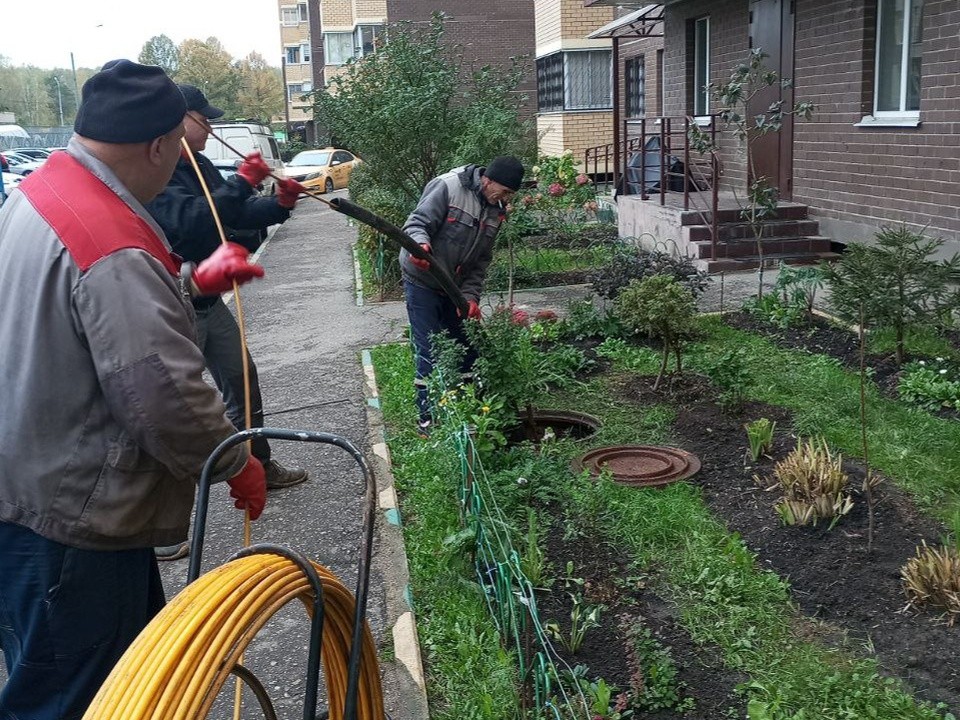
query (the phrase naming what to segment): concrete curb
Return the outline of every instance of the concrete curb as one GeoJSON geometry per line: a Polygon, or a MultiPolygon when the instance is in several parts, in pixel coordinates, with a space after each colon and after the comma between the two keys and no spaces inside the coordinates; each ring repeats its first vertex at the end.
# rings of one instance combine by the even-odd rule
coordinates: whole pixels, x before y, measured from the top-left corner
{"type": "Polygon", "coordinates": [[[353,259],[355,279],[356,299],[356,304],[359,308],[364,305],[363,284],[357,244],[355,243],[351,245],[351,251],[353,259]]]}
{"type": "Polygon", "coordinates": [[[424,672],[412,602],[408,564],[404,544],[398,500],[395,489],[375,373],[369,350],[363,350],[362,361],[365,378],[365,393],[370,445],[374,454],[371,460],[378,490],[378,506],[386,522],[381,523],[379,554],[384,557],[383,570],[385,580],[388,623],[392,621],[392,637],[396,663],[383,665],[385,673],[394,672],[402,700],[403,720],[429,720],[429,711],[424,672]]]}

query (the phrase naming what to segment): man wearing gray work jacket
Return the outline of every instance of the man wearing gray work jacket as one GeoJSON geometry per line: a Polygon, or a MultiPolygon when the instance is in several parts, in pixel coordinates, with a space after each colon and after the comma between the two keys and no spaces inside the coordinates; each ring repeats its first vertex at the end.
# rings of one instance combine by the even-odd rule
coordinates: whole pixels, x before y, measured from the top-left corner
{"type": "Polygon", "coordinates": [[[419,259],[402,249],[400,256],[407,310],[416,358],[415,381],[419,419],[418,430],[423,437],[430,433],[431,416],[425,380],[434,369],[429,335],[445,331],[468,349],[461,371],[468,371],[475,358],[464,333],[463,320],[454,304],[427,270],[431,262],[440,263],[451,275],[469,303],[468,318],[478,320],[482,317],[479,304],[496,237],[505,218],[505,205],[521,186],[524,170],[522,163],[513,156],[497,156],[485,167],[470,165],[452,170],[429,181],[417,205],[402,229],[434,258],[430,261],[419,259]]]}
{"type": "MultiPolygon", "coordinates": [[[[85,83],[70,144],[23,181],[0,210],[0,440],[0,640],[9,679],[0,688],[0,719],[79,720],[120,656],[165,602],[153,547],[182,541],[187,534],[197,479],[209,454],[235,431],[218,392],[203,380],[204,359],[195,341],[191,295],[215,295],[264,273],[247,261],[247,249],[228,243],[199,265],[181,264],[144,206],[165,187],[179,158],[186,104],[178,88],[160,68],[121,60],[108,63],[85,83]]],[[[262,465],[239,444],[223,455],[213,477],[227,482],[237,506],[258,517],[265,504],[265,477],[262,465]]]]}

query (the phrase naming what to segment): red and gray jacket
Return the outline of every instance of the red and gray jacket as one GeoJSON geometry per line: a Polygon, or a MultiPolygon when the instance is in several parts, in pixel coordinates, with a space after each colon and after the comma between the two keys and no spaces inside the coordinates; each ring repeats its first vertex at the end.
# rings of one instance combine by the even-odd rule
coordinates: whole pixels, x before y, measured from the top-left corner
{"type": "MultiPolygon", "coordinates": [[[[205,360],[196,345],[190,303],[179,280],[178,263],[157,224],[110,170],[74,139],[65,152],[57,153],[19,185],[0,212],[0,408],[0,521],[22,525],[52,540],[81,548],[111,550],[172,544],[186,537],[196,482],[206,458],[220,442],[234,432],[218,393],[201,378],[205,360]]],[[[217,480],[233,475],[247,460],[242,444],[222,459],[217,480]]]]}
{"type": "MultiPolygon", "coordinates": [[[[425,188],[417,206],[407,219],[403,229],[415,242],[429,244],[432,254],[450,273],[468,300],[479,301],[488,267],[492,259],[494,243],[504,217],[502,208],[488,203],[482,193],[480,181],[484,168],[472,165],[454,169],[430,181],[425,188]]],[[[424,287],[440,290],[440,286],[428,272],[420,270],[410,262],[410,255],[405,249],[400,252],[400,262],[404,279],[424,287]]]]}

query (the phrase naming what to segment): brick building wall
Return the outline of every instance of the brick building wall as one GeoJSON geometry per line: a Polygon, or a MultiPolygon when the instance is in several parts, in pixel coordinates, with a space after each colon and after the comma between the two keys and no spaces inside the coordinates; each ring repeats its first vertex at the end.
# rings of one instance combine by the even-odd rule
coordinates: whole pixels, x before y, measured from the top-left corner
{"type": "MultiPolygon", "coordinates": [[[[880,225],[904,222],[950,241],[950,253],[960,249],[960,87],[957,70],[960,65],[960,4],[955,0],[926,0],[923,11],[923,45],[919,127],[857,126],[872,111],[875,55],[876,0],[795,0],[795,52],[793,76],[796,100],[811,100],[817,108],[813,120],[794,123],[793,162],[793,200],[809,205],[812,216],[821,221],[821,232],[839,241],[869,240],[880,225]]],[[[748,0],[695,0],[667,7],[665,54],[665,113],[671,116],[691,113],[692,83],[689,50],[689,21],[708,14],[711,19],[711,81],[724,82],[732,68],[748,54],[748,0]]],[[[745,184],[744,157],[733,138],[724,137],[724,184],[742,190],[745,184]]]]}
{"type": "MultiPolygon", "coordinates": [[[[480,5],[474,0],[446,0],[441,7],[445,15],[445,37],[449,42],[461,46],[465,63],[478,68],[484,65],[510,67],[510,58],[523,56],[524,79],[517,91],[529,97],[525,107],[531,115],[536,110],[536,77],[533,59],[535,50],[535,30],[533,2],[529,0],[490,0],[480,5]]],[[[438,7],[435,0],[386,0],[387,15],[391,23],[406,21],[426,24],[438,7]]]]}
{"type": "MultiPolygon", "coordinates": [[[[697,18],[710,17],[710,58],[709,77],[711,82],[719,84],[728,80],[732,69],[746,58],[748,51],[748,0],[694,0],[676,5],[667,5],[664,23],[664,116],[685,116],[693,113],[694,83],[692,69],[692,24],[697,18]]],[[[746,163],[745,150],[739,147],[736,138],[726,133],[720,140],[724,186],[735,185],[739,190],[746,184],[746,163]]]]}
{"type": "Polygon", "coordinates": [[[537,131],[540,138],[539,151],[541,155],[553,156],[562,154],[566,150],[572,150],[574,160],[578,165],[582,165],[585,149],[611,141],[603,138],[612,138],[611,112],[607,111],[583,111],[579,112],[539,114],[537,118],[537,131]]]}
{"type": "Polygon", "coordinates": [[[818,107],[813,122],[795,124],[794,199],[810,205],[826,232],[838,240],[867,239],[880,224],[905,222],[918,227],[929,226],[929,232],[960,244],[960,86],[957,79],[960,66],[960,5],[954,0],[929,0],[924,3],[920,112],[921,126],[913,128],[855,127],[862,117],[872,112],[875,5],[861,0],[798,0],[796,22],[796,98],[810,100],[818,107]]]}
{"type": "Polygon", "coordinates": [[[543,54],[540,49],[559,44],[562,36],[561,31],[561,6],[562,0],[536,0],[535,5],[535,18],[536,34],[535,41],[538,54],[543,54]]]}

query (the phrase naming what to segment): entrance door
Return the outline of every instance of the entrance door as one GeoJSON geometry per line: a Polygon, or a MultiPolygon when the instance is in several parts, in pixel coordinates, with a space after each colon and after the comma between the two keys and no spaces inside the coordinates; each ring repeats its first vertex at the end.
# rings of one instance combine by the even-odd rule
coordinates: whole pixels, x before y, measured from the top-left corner
{"type": "MultiPolygon", "coordinates": [[[[793,79],[794,69],[794,23],[793,0],[750,0],[750,48],[761,48],[765,55],[764,64],[766,69],[776,71],[781,79],[793,79]]],[[[771,186],[778,188],[780,199],[788,200],[792,198],[793,126],[793,115],[784,115],[781,132],[750,137],[749,148],[751,163],[749,174],[750,183],[763,176],[771,186]]],[[[782,99],[784,109],[792,109],[794,94],[792,87],[784,88],[778,83],[755,95],[749,106],[747,115],[752,118],[767,111],[772,103],[782,99]]]]}

